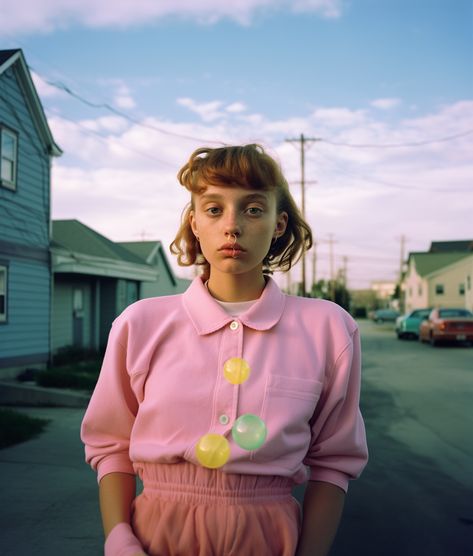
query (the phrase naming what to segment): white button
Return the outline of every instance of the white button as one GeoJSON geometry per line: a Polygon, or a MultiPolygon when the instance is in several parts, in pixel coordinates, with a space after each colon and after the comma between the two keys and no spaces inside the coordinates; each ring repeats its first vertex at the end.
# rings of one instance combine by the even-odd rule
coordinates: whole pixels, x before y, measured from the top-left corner
{"type": "Polygon", "coordinates": [[[229,421],[229,417],[227,415],[223,414],[221,416],[220,414],[219,420],[220,424],[225,425],[227,425],[229,421]]]}
{"type": "Polygon", "coordinates": [[[236,321],[232,321],[230,325],[230,329],[233,330],[237,330],[239,326],[239,323],[236,321]]]}

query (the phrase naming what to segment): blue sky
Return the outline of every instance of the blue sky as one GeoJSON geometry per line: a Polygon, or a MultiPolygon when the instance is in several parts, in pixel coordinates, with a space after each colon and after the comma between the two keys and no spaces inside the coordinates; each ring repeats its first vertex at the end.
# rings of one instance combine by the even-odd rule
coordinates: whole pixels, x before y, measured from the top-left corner
{"type": "Polygon", "coordinates": [[[307,216],[318,240],[318,278],[328,277],[328,235],[334,233],[337,268],[347,255],[349,286],[366,287],[370,280],[394,278],[399,267],[400,235],[406,235],[406,251],[426,250],[431,240],[473,238],[472,214],[465,202],[473,179],[473,117],[472,38],[473,2],[464,0],[244,0],[225,3],[216,0],[147,2],[143,0],[0,0],[0,48],[23,47],[56,140],[65,152],[53,169],[53,217],[77,218],[115,240],[160,239],[169,244],[186,198],[176,183],[175,174],[193,149],[212,140],[230,143],[261,141],[280,161],[298,199],[299,161],[297,149],[284,139],[302,134],[321,139],[307,150],[306,178],[318,182],[308,187],[307,216]],[[120,114],[103,108],[92,108],[59,88],[62,84],[89,102],[109,105],[120,114]]]}

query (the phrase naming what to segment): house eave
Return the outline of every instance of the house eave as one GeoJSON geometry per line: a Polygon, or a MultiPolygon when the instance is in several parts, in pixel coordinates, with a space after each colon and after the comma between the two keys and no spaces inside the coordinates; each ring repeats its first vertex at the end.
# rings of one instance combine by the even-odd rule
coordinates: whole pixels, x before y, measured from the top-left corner
{"type": "Polygon", "coordinates": [[[70,273],[77,274],[83,274],[106,277],[143,281],[155,281],[157,278],[157,271],[145,265],[139,265],[122,261],[118,261],[72,252],[58,248],[51,248],[53,273],[58,274],[70,273]]]}
{"type": "Polygon", "coordinates": [[[19,82],[23,89],[24,94],[30,108],[31,114],[42,139],[47,146],[49,154],[57,157],[62,155],[63,151],[55,142],[40,100],[24,57],[22,51],[20,49],[0,66],[0,75],[12,66],[15,72],[19,82]]]}

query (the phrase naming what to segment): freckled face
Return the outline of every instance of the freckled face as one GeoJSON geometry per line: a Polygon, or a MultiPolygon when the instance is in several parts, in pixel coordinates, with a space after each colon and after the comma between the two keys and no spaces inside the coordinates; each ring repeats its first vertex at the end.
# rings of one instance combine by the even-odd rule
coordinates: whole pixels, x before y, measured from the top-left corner
{"type": "Polygon", "coordinates": [[[285,232],[288,215],[284,212],[277,214],[276,197],[274,191],[251,190],[234,187],[208,186],[202,193],[193,195],[194,209],[190,215],[190,221],[193,232],[199,239],[202,252],[212,269],[227,273],[240,274],[253,271],[261,272],[262,262],[268,252],[274,237],[279,237],[285,232]]]}

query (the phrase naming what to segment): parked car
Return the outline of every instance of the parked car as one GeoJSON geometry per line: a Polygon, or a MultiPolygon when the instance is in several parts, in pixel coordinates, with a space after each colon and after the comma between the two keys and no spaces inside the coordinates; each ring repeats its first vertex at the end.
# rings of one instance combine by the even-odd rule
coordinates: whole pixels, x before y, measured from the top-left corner
{"type": "Polygon", "coordinates": [[[372,312],[372,317],[371,315],[372,320],[377,323],[390,322],[395,322],[397,318],[401,314],[397,311],[392,309],[379,309],[372,312]]]}
{"type": "Polygon", "coordinates": [[[473,343],[473,313],[463,308],[442,308],[432,310],[428,318],[421,323],[419,333],[419,340],[422,342],[429,342],[433,347],[443,341],[468,342],[473,343]]]}
{"type": "Polygon", "coordinates": [[[398,339],[413,338],[417,339],[419,336],[419,331],[422,321],[428,318],[430,313],[432,310],[430,307],[425,309],[417,309],[410,312],[397,318],[396,321],[395,329],[398,339]]]}

